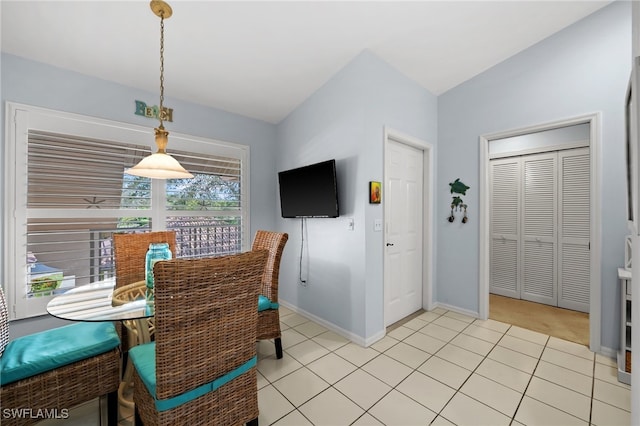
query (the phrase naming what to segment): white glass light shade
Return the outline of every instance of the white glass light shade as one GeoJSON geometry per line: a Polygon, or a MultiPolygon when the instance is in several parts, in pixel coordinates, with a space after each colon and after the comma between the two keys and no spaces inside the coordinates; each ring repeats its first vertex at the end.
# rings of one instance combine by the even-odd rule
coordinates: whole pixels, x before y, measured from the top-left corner
{"type": "Polygon", "coordinates": [[[159,152],[153,154],[144,158],[135,166],[125,171],[127,174],[145,177],[160,179],[193,178],[193,175],[184,169],[179,162],[168,154],[159,152]]]}
{"type": "Polygon", "coordinates": [[[158,148],[157,152],[144,158],[135,166],[129,169],[125,170],[125,173],[138,176],[159,179],[176,179],[193,178],[193,175],[183,168],[178,161],[165,152],[166,146],[168,142],[168,133],[162,125],[155,129],[155,141],[158,148]]]}

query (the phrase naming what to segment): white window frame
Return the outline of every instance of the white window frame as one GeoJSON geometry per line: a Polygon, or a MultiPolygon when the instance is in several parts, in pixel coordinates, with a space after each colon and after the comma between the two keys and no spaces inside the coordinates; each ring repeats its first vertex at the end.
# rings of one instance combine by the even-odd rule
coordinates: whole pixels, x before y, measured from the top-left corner
{"type": "MultiPolygon", "coordinates": [[[[4,235],[2,247],[4,260],[2,275],[11,320],[46,314],[47,297],[35,303],[27,303],[26,294],[27,271],[26,264],[27,172],[26,168],[28,133],[30,129],[81,137],[149,146],[151,153],[156,150],[152,124],[146,127],[15,103],[7,101],[5,122],[4,181],[4,235]]],[[[250,245],[250,227],[249,146],[170,132],[170,144],[180,151],[203,153],[210,152],[214,155],[236,158],[242,162],[241,179],[243,185],[241,194],[242,250],[247,250],[250,245]]],[[[166,215],[173,215],[174,211],[164,210],[164,200],[152,199],[152,206],[163,206],[162,210],[155,207],[148,211],[134,210],[117,210],[119,216],[139,217],[142,212],[152,218],[154,230],[164,230],[166,215]]],[[[110,209],[92,209],[92,217],[114,217],[114,211],[110,209]]],[[[56,210],[47,210],[41,214],[55,218],[56,210]]],[[[165,182],[152,180],[152,188],[161,186],[165,182]]],[[[39,217],[37,213],[31,217],[39,217]]]]}

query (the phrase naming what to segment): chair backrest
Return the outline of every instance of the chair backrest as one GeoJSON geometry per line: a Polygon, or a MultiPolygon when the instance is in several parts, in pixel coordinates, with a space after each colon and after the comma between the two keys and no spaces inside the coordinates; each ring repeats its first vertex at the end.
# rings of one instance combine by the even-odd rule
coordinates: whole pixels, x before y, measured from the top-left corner
{"type": "Polygon", "coordinates": [[[269,250],[269,255],[265,269],[262,276],[260,293],[268,298],[273,302],[278,302],[278,285],[280,264],[283,251],[288,238],[288,234],[262,230],[257,230],[252,246],[252,250],[269,250]]]}
{"type": "Polygon", "coordinates": [[[155,296],[156,376],[156,395],[158,399],[170,398],[210,382],[241,366],[256,355],[257,306],[259,281],[268,255],[267,251],[253,251],[239,254],[214,258],[190,259],[178,259],[157,262],[154,267],[155,296]]]}
{"type": "Polygon", "coordinates": [[[8,310],[4,293],[2,287],[0,287],[0,355],[2,354],[9,341],[9,333],[8,314],[8,310]]]}
{"type": "Polygon", "coordinates": [[[113,234],[113,239],[115,270],[116,283],[114,287],[119,288],[125,285],[145,280],[145,259],[150,243],[168,243],[174,259],[176,256],[176,231],[153,231],[155,232],[133,233],[117,233],[113,234]]]}

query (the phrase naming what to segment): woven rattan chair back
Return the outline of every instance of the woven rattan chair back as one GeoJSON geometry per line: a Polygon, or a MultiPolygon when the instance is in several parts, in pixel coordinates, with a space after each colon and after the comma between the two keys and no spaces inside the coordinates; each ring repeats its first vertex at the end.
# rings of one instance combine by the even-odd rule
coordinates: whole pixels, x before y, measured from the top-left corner
{"type": "MultiPolygon", "coordinates": [[[[268,298],[273,302],[278,303],[278,297],[279,273],[282,254],[285,246],[288,240],[288,234],[262,230],[257,230],[252,246],[252,250],[268,250],[269,256],[263,273],[261,279],[261,286],[260,293],[268,298]]],[[[274,339],[276,354],[277,359],[282,358],[281,329],[278,309],[270,309],[259,312],[258,321],[257,340],[274,339]]]]}
{"type": "MultiPolygon", "coordinates": [[[[115,264],[115,289],[121,289],[130,284],[145,280],[145,270],[146,254],[151,243],[168,243],[174,259],[176,255],[176,231],[153,231],[155,232],[131,233],[113,233],[114,260],[115,264]]],[[[119,326],[123,352],[128,352],[129,348],[135,345],[138,341],[136,328],[137,323],[133,321],[125,321],[119,326]]],[[[153,339],[154,333],[154,318],[146,320],[149,330],[149,334],[153,339]]]]}
{"type": "MultiPolygon", "coordinates": [[[[258,283],[268,256],[267,251],[253,251],[245,253],[215,258],[179,259],[158,262],[154,267],[156,322],[156,397],[160,399],[171,398],[210,382],[241,366],[256,355],[256,338],[258,283]]],[[[144,424],[184,424],[239,425],[258,417],[256,366],[215,390],[170,410],[157,412],[153,400],[136,372],[134,378],[134,401],[139,415],[144,424]]]]}
{"type": "Polygon", "coordinates": [[[2,288],[0,286],[0,356],[9,342],[9,329],[8,314],[8,310],[4,293],[2,288]]]}
{"type": "Polygon", "coordinates": [[[288,234],[262,230],[257,230],[252,246],[252,250],[268,250],[269,255],[265,269],[262,275],[260,293],[268,298],[273,302],[278,302],[278,294],[279,272],[282,254],[288,238],[288,234]]]}
{"type": "Polygon", "coordinates": [[[136,282],[141,281],[145,279],[145,258],[150,244],[167,242],[174,258],[177,257],[176,248],[176,235],[175,231],[153,231],[155,232],[133,233],[114,233],[113,238],[114,256],[115,266],[116,288],[136,282]]]}

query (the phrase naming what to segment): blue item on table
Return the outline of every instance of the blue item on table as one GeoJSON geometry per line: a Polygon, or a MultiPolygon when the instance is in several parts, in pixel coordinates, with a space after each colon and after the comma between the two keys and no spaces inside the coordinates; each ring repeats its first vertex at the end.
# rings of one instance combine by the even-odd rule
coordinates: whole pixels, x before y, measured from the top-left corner
{"type": "Polygon", "coordinates": [[[153,303],[154,299],[154,286],[153,267],[156,262],[163,260],[170,260],[172,256],[168,243],[151,243],[147,252],[145,264],[146,290],[146,299],[148,303],[153,303]]]}

